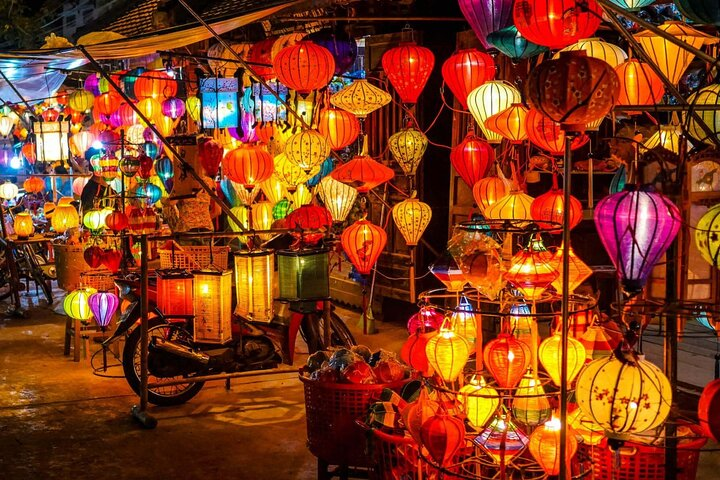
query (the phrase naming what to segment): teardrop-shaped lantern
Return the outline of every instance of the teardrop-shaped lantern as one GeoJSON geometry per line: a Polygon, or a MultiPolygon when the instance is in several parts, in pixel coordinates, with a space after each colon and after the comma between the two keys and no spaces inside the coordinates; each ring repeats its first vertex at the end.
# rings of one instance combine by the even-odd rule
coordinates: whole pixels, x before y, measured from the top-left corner
{"type": "Polygon", "coordinates": [[[413,42],[405,42],[396,47],[389,49],[383,54],[381,62],[388,79],[399,95],[404,104],[416,104],[418,98],[431,74],[435,59],[431,50],[425,47],[419,46],[413,42]]]}
{"type": "Polygon", "coordinates": [[[387,234],[383,229],[373,224],[367,220],[363,219],[356,222],[344,230],[341,236],[341,243],[344,250],[353,265],[359,273],[365,275],[369,274],[377,261],[387,242],[387,234]]]}
{"type": "Polygon", "coordinates": [[[512,405],[511,410],[515,419],[522,424],[533,428],[550,419],[552,415],[552,409],[541,382],[530,370],[521,379],[513,395],[512,405]]]}
{"type": "Polygon", "coordinates": [[[509,334],[503,333],[496,338],[490,341],[484,346],[483,351],[484,365],[496,381],[499,386],[503,388],[512,388],[517,385],[529,367],[531,359],[531,353],[529,347],[524,343],[519,341],[509,334]]]}
{"type": "Polygon", "coordinates": [[[119,299],[114,293],[108,292],[98,292],[90,295],[88,299],[88,305],[98,326],[104,330],[110,323],[119,305],[119,299]]]}
{"type": "Polygon", "coordinates": [[[273,68],[280,82],[301,94],[307,94],[314,90],[323,88],[330,82],[335,72],[335,60],[328,49],[309,41],[301,41],[293,45],[284,48],[273,58],[273,68]]]}
{"type": "Polygon", "coordinates": [[[463,15],[470,25],[479,40],[486,49],[491,47],[487,38],[489,34],[506,27],[512,24],[512,10],[513,0],[507,0],[482,1],[474,0],[460,0],[459,5],[463,15]]]}
{"type": "MultiPolygon", "coordinates": [[[[572,294],[593,272],[575,253],[571,246],[567,251],[569,258],[569,271],[568,290],[572,294]]],[[[558,277],[553,281],[552,285],[559,294],[563,291],[563,256],[565,249],[563,244],[557,250],[551,261],[551,263],[558,272],[558,277]]]]}
{"type": "Polygon", "coordinates": [[[500,135],[490,130],[485,126],[485,122],[489,117],[507,109],[513,104],[521,102],[521,96],[519,91],[510,84],[504,81],[491,80],[471,91],[468,95],[467,104],[471,113],[489,143],[500,143],[502,139],[500,135]]]}
{"type": "Polygon", "coordinates": [[[458,174],[470,188],[481,179],[486,176],[490,167],[495,162],[495,153],[493,147],[486,141],[475,135],[471,130],[459,144],[451,149],[450,158],[452,164],[458,174]]]}
{"type": "Polygon", "coordinates": [[[288,160],[303,170],[308,172],[319,167],[324,161],[330,153],[330,146],[325,136],[314,130],[304,130],[292,136],[286,141],[284,152],[288,160]]]}
{"type": "Polygon", "coordinates": [[[409,198],[400,202],[393,207],[392,214],[395,225],[404,237],[408,246],[416,246],[420,238],[430,222],[432,215],[432,210],[429,205],[415,198],[409,198]]]}
{"type": "Polygon", "coordinates": [[[572,384],[575,378],[579,373],[586,361],[586,352],[583,344],[578,340],[569,335],[568,340],[567,350],[563,350],[561,333],[558,331],[542,342],[539,347],[538,352],[539,360],[552,380],[555,385],[560,386],[562,382],[561,364],[566,351],[567,357],[567,370],[566,381],[568,385],[572,384]]]}
{"type": "Polygon", "coordinates": [[[577,450],[577,441],[571,431],[566,437],[565,459],[560,458],[561,438],[561,424],[558,418],[554,417],[551,420],[540,426],[534,430],[530,437],[528,445],[528,449],[532,455],[548,476],[555,476],[559,475],[561,462],[569,465],[577,450]]]}
{"type": "Polygon", "coordinates": [[[446,413],[440,413],[428,419],[422,426],[420,432],[423,446],[428,452],[433,460],[442,467],[450,464],[460,448],[465,445],[465,426],[462,420],[446,413]]]}
{"type": "Polygon", "coordinates": [[[550,287],[552,283],[558,276],[558,272],[551,263],[544,252],[535,247],[532,241],[528,246],[513,256],[510,267],[505,274],[505,279],[521,292],[526,299],[531,300],[536,300],[542,297],[542,294],[550,287]]]}
{"type": "Polygon", "coordinates": [[[409,125],[408,127],[397,132],[388,138],[388,147],[394,159],[400,166],[406,175],[414,175],[421,160],[427,148],[428,143],[428,139],[423,132],[409,125]]]}
{"type": "Polygon", "coordinates": [[[469,383],[462,387],[459,391],[457,398],[462,403],[467,419],[473,427],[478,429],[483,428],[496,413],[499,406],[499,394],[495,389],[487,385],[484,379],[481,376],[480,379],[472,378],[469,383]]]}
{"type": "Polygon", "coordinates": [[[528,110],[521,103],[511,104],[510,107],[496,114],[489,117],[485,122],[485,126],[490,130],[496,133],[513,144],[517,144],[521,143],[527,138],[526,123],[526,118],[528,110]]]}
{"type": "Polygon", "coordinates": [[[581,6],[577,5],[576,0],[516,0],[513,7],[513,17],[514,23],[520,33],[531,42],[554,49],[563,48],[584,38],[592,37],[601,23],[602,11],[594,0],[589,0],[581,6]]]}
{"type": "Polygon", "coordinates": [[[466,340],[451,330],[442,327],[437,334],[430,338],[426,347],[426,352],[429,363],[444,382],[452,382],[460,376],[470,356],[470,348],[466,340]]]}
{"type": "Polygon", "coordinates": [[[486,82],[495,78],[496,72],[496,67],[493,58],[489,55],[476,49],[464,49],[455,53],[444,62],[442,68],[442,75],[445,82],[464,109],[467,109],[467,98],[469,93],[473,90],[486,82]]]}
{"type": "Polygon", "coordinates": [[[339,150],[345,148],[356,140],[360,132],[360,125],[356,116],[348,111],[331,107],[321,110],[318,119],[318,130],[327,140],[332,150],[339,150]]]}
{"type": "Polygon", "coordinates": [[[358,79],[331,96],[330,101],[333,105],[349,112],[362,119],[374,111],[388,104],[392,99],[391,95],[387,92],[370,84],[368,80],[364,79],[358,79]]]}
{"type": "Polygon", "coordinates": [[[260,187],[267,198],[271,203],[276,204],[289,195],[284,184],[274,174],[260,184],[260,187]]]}
{"type": "Polygon", "coordinates": [[[508,195],[510,191],[510,186],[507,180],[494,176],[486,177],[476,182],[473,188],[473,197],[480,210],[483,214],[486,209],[508,195]]]}
{"type": "Polygon", "coordinates": [[[319,183],[316,190],[320,198],[326,207],[330,212],[334,221],[339,222],[344,222],[351,210],[354,204],[358,194],[357,189],[336,180],[330,176],[326,176],[319,183]]]}
{"type": "Polygon", "coordinates": [[[531,58],[540,54],[548,50],[545,46],[539,45],[529,41],[522,35],[513,24],[503,29],[493,32],[488,35],[488,42],[502,53],[508,56],[511,60],[516,61],[527,58],[531,58]]]}

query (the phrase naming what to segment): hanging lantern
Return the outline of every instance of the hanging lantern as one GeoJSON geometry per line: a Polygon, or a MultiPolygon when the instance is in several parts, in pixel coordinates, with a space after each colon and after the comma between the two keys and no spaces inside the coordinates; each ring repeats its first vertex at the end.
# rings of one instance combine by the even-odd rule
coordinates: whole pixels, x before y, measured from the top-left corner
{"type": "Polygon", "coordinates": [[[525,450],[528,440],[527,436],[512,420],[507,418],[504,414],[497,414],[486,428],[481,432],[476,441],[486,453],[492,457],[497,464],[507,464],[516,456],[525,450]]]}
{"type": "Polygon", "coordinates": [[[635,186],[628,185],[625,191],[610,195],[601,200],[595,207],[594,218],[600,238],[621,279],[624,290],[630,294],[637,294],[642,290],[652,269],[670,245],[677,234],[680,226],[680,212],[672,202],[661,194],[641,189],[629,190],[635,186]]]}
{"type": "Polygon", "coordinates": [[[410,317],[407,324],[407,329],[409,334],[413,334],[418,331],[423,332],[433,332],[439,330],[444,321],[445,317],[435,309],[431,307],[422,306],[419,311],[410,317]]]}
{"type": "Polygon", "coordinates": [[[127,215],[123,211],[116,210],[105,217],[105,226],[116,234],[122,231],[128,227],[129,223],[127,215]]]}
{"type": "Polygon", "coordinates": [[[335,61],[335,75],[340,75],[350,70],[353,66],[357,57],[357,41],[341,29],[338,29],[333,32],[327,31],[321,31],[308,35],[306,39],[329,50],[335,61]]]}
{"type": "Polygon", "coordinates": [[[578,338],[585,348],[586,356],[586,360],[593,360],[609,356],[617,346],[617,343],[606,333],[604,328],[598,325],[592,325],[586,328],[588,329],[578,338]]]}
{"type": "Polygon", "coordinates": [[[482,429],[496,413],[500,404],[498,392],[491,387],[486,385],[485,381],[481,376],[478,381],[474,376],[468,384],[464,386],[459,390],[458,399],[463,406],[464,411],[470,424],[477,429],[482,429]]]}
{"type": "Polygon", "coordinates": [[[164,182],[171,178],[173,178],[174,174],[173,162],[167,157],[161,157],[154,162],[154,168],[157,175],[164,182]]]}
{"type": "Polygon", "coordinates": [[[272,212],[273,219],[277,220],[284,219],[291,211],[291,202],[287,199],[283,199],[278,202],[274,204],[272,212]]]}
{"type": "Polygon", "coordinates": [[[583,38],[591,37],[601,24],[602,11],[594,0],[590,0],[582,6],[578,6],[574,0],[543,0],[539,1],[519,0],[514,3],[513,10],[514,23],[518,31],[528,40],[539,45],[543,45],[553,49],[563,48],[583,38]]]}
{"type": "Polygon", "coordinates": [[[257,146],[241,145],[241,146],[227,153],[223,160],[223,172],[233,181],[241,184],[247,188],[252,188],[256,185],[267,179],[272,175],[274,166],[272,158],[263,147],[257,146]]]}
{"type": "Polygon", "coordinates": [[[508,270],[505,274],[505,279],[521,292],[524,297],[529,300],[538,300],[558,276],[558,272],[547,257],[545,252],[539,249],[531,242],[526,248],[520,251],[512,257],[511,264],[508,270]]]}
{"type": "Polygon", "coordinates": [[[293,190],[306,182],[319,171],[319,167],[309,172],[303,170],[295,164],[289,161],[284,153],[277,155],[274,159],[274,172],[277,177],[288,189],[293,190]]]}
{"type": "Polygon", "coordinates": [[[548,48],[531,42],[521,35],[517,28],[513,24],[507,27],[490,33],[487,38],[488,42],[502,53],[506,55],[516,62],[522,59],[533,57],[548,50],[548,48]]]}
{"type": "Polygon", "coordinates": [[[717,442],[720,437],[720,420],[718,413],[720,406],[720,379],[715,379],[707,384],[703,390],[698,403],[698,417],[699,423],[706,435],[717,442]]]}
{"type": "Polygon", "coordinates": [[[0,118],[0,136],[4,137],[8,137],[15,128],[15,118],[7,115],[2,115],[0,118]]]}
{"type": "Polygon", "coordinates": [[[636,11],[641,9],[652,4],[656,0],[610,0],[610,2],[628,11],[636,11]]]}
{"type": "MultiPolygon", "coordinates": [[[[553,174],[552,186],[551,190],[541,195],[534,199],[531,205],[531,215],[533,219],[537,221],[540,228],[559,231],[558,226],[564,224],[564,191],[558,188],[557,176],[553,174]],[[551,224],[541,222],[552,222],[551,224]]],[[[582,205],[576,197],[570,195],[570,212],[568,228],[572,229],[579,224],[582,219],[582,205]]]]}
{"type": "MultiPolygon", "coordinates": [[[[569,258],[569,274],[568,289],[571,294],[588,278],[592,275],[592,271],[575,253],[571,246],[567,251],[569,258]]],[[[562,259],[565,249],[563,244],[557,250],[550,263],[558,271],[558,277],[552,283],[552,285],[558,293],[563,292],[563,261],[562,259]]]]}
{"type": "Polygon", "coordinates": [[[430,49],[417,45],[413,42],[403,42],[398,46],[387,50],[383,55],[381,60],[383,69],[390,83],[398,93],[403,103],[408,104],[416,104],[418,98],[431,74],[435,60],[434,55],[430,49]]]}
{"type": "Polygon", "coordinates": [[[228,223],[230,227],[233,232],[239,232],[244,231],[249,229],[249,218],[248,209],[244,206],[231,207],[231,211],[234,215],[240,222],[239,226],[233,219],[228,218],[228,223]]]}
{"type": "Polygon", "coordinates": [[[467,282],[464,274],[452,256],[446,253],[444,253],[441,257],[428,267],[429,269],[434,276],[444,285],[449,292],[461,292],[467,282]]]}
{"type": "Polygon", "coordinates": [[[149,207],[145,208],[133,207],[128,215],[129,230],[133,233],[140,235],[153,233],[156,229],[157,225],[157,217],[153,209],[149,207]]]}
{"type": "Polygon", "coordinates": [[[369,274],[387,243],[387,236],[385,231],[381,228],[364,219],[361,219],[345,229],[341,236],[341,242],[343,249],[358,272],[359,273],[365,275],[369,274]]]}
{"type": "Polygon", "coordinates": [[[333,105],[349,112],[361,119],[366,118],[372,112],[388,104],[392,99],[389,93],[372,85],[365,79],[358,79],[331,96],[330,101],[333,105]]]}
{"type": "Polygon", "coordinates": [[[332,150],[341,150],[354,142],[357,138],[360,132],[360,124],[355,115],[347,111],[337,108],[330,107],[320,111],[318,122],[318,130],[327,140],[332,150]]]}
{"type": "MultiPolygon", "coordinates": [[[[154,98],[150,97],[141,100],[136,104],[140,112],[151,122],[155,119],[162,114],[162,108],[160,102],[154,98]]],[[[138,121],[145,125],[145,120],[141,120],[139,117],[138,121]]]]}
{"type": "Polygon", "coordinates": [[[74,153],[78,156],[83,157],[89,148],[91,148],[95,140],[95,136],[91,132],[85,131],[80,131],[80,132],[73,134],[70,140],[70,146],[74,149],[74,153]]]}
{"type": "Polygon", "coordinates": [[[208,176],[213,177],[217,175],[223,156],[223,148],[221,144],[215,140],[211,139],[206,139],[198,143],[198,155],[200,163],[208,176]]]}
{"type": "MultiPolygon", "coordinates": [[[[693,21],[700,24],[711,24],[716,26],[720,26],[720,7],[712,0],[674,0],[675,4],[683,15],[693,21]]],[[[635,0],[638,1],[651,1],[649,0],[635,0]]]]}
{"type": "Polygon", "coordinates": [[[186,112],[191,119],[196,122],[200,122],[202,106],[201,101],[197,96],[189,96],[185,101],[186,112]]]}
{"type": "Polygon", "coordinates": [[[426,388],[420,388],[420,391],[415,401],[409,403],[407,407],[402,412],[402,417],[405,425],[412,438],[416,441],[418,445],[422,445],[421,428],[428,420],[440,411],[440,405],[438,401],[432,400],[426,388]]]}
{"type": "Polygon", "coordinates": [[[513,144],[517,144],[521,143],[527,138],[526,123],[526,118],[528,109],[519,103],[510,105],[512,106],[487,118],[484,125],[491,131],[499,135],[513,144]]]}
{"type": "Polygon", "coordinates": [[[326,176],[319,183],[316,190],[325,207],[330,211],[332,217],[335,222],[344,222],[351,210],[355,202],[358,193],[356,189],[351,186],[338,181],[330,176],[326,176]]]}
{"type": "MultiPolygon", "coordinates": [[[[693,138],[705,143],[713,144],[713,134],[716,138],[720,138],[720,114],[715,110],[705,110],[696,112],[709,131],[714,133],[711,135],[707,134],[698,121],[691,115],[689,119],[688,132],[693,138]]],[[[688,103],[691,105],[690,110],[694,105],[709,106],[716,106],[720,105],[720,85],[714,84],[703,88],[694,93],[688,98],[688,103]]],[[[681,132],[677,131],[674,136],[678,137],[681,132]]],[[[678,153],[680,149],[674,150],[671,148],[665,147],[678,153]]],[[[683,117],[688,116],[684,112],[683,117]]]]}
{"type": "Polygon", "coordinates": [[[329,296],[329,250],[323,250],[311,249],[309,250],[282,250],[277,252],[279,298],[291,301],[327,299],[329,296]]]}
{"type": "Polygon", "coordinates": [[[512,0],[498,0],[490,2],[486,2],[474,0],[460,0],[459,5],[462,13],[485,49],[489,49],[491,45],[488,41],[488,35],[512,24],[512,0]]]}
{"type": "Polygon", "coordinates": [[[577,408],[568,415],[567,420],[569,426],[572,427],[572,431],[581,437],[584,444],[592,446],[598,445],[605,438],[604,429],[596,424],[590,419],[584,415],[581,409],[577,408]]]}
{"type": "Polygon", "coordinates": [[[232,338],[232,312],[231,308],[232,294],[232,270],[219,271],[215,270],[193,271],[194,337],[198,342],[218,343],[223,344],[232,338]]]}
{"type": "Polygon", "coordinates": [[[395,174],[392,169],[376,161],[366,154],[365,150],[354,157],[349,161],[336,167],[329,175],[336,180],[355,187],[359,193],[366,193],[370,190],[392,179],[395,174]]]}
{"type": "Polygon", "coordinates": [[[496,68],[495,63],[492,57],[486,53],[473,48],[461,50],[455,53],[444,62],[442,68],[442,75],[445,82],[464,109],[467,109],[467,98],[469,93],[473,90],[486,82],[495,78],[496,72],[496,68]]]}
{"type": "Polygon", "coordinates": [[[77,211],[74,206],[67,204],[69,205],[59,205],[56,207],[52,217],[51,224],[53,230],[60,234],[64,233],[69,229],[79,227],[79,216],[77,211]]]}
{"type": "Polygon", "coordinates": [[[302,233],[303,230],[325,230],[332,225],[333,219],[328,209],[324,207],[316,205],[302,205],[287,216],[287,227],[293,230],[298,229],[302,232],[295,234],[308,244],[315,244],[325,236],[323,232],[309,233],[302,233]]]}
{"type": "Polygon", "coordinates": [[[526,96],[529,106],[537,110],[550,119],[559,123],[564,131],[585,132],[585,125],[604,117],[614,105],[619,94],[619,80],[613,68],[603,60],[587,56],[586,50],[562,51],[558,59],[543,62],[530,73],[525,88],[526,96]]]}
{"type": "Polygon", "coordinates": [[[545,422],[551,418],[552,414],[552,410],[544,388],[538,378],[529,370],[521,379],[513,395],[512,405],[511,409],[513,416],[516,420],[524,425],[531,427],[535,427],[545,422]]]}
{"type": "Polygon", "coordinates": [[[720,264],[720,203],[708,209],[706,213],[700,218],[695,228],[695,244],[702,258],[712,266],[718,268],[720,264]]]}
{"type": "Polygon", "coordinates": [[[93,107],[95,98],[93,94],[89,91],[84,89],[80,89],[75,91],[70,95],[68,100],[68,104],[74,111],[81,112],[89,112],[93,107]]]}
{"type": "MultiPolygon", "coordinates": [[[[650,66],[635,59],[631,59],[615,67],[615,71],[618,76],[620,83],[619,95],[617,99],[617,105],[655,105],[661,102],[664,92],[664,85],[661,79],[650,66]]],[[[639,113],[637,112],[626,112],[629,113],[639,113]]]]}
{"type": "Polygon", "coordinates": [[[531,206],[534,199],[520,190],[511,190],[508,194],[496,202],[484,208],[483,212],[487,219],[502,220],[514,220],[518,221],[525,220],[532,220],[531,210],[531,206]]]}
{"type": "Polygon", "coordinates": [[[288,87],[303,95],[325,87],[333,77],[335,70],[335,61],[329,50],[321,46],[308,41],[301,41],[293,45],[283,48],[275,57],[273,61],[273,68],[279,81],[288,87]]]}
{"type": "Polygon", "coordinates": [[[16,214],[13,223],[13,229],[19,240],[20,239],[26,239],[30,237],[34,234],[35,229],[32,217],[30,213],[24,212],[16,214]]]}
{"type": "MultiPolygon", "coordinates": [[[[268,201],[261,201],[251,205],[251,212],[252,226],[254,230],[270,230],[274,219],[272,214],[273,204],[268,201]]],[[[273,234],[262,234],[259,235],[261,239],[266,240],[270,238],[273,234]]]]}
{"type": "Polygon", "coordinates": [[[420,431],[422,441],[422,445],[428,452],[431,458],[439,465],[444,466],[450,464],[460,448],[465,445],[465,427],[463,422],[458,418],[445,413],[441,413],[431,417],[422,424],[420,431]]]}
{"type": "Polygon", "coordinates": [[[458,174],[468,186],[472,188],[478,181],[486,176],[490,167],[495,162],[495,155],[493,147],[486,141],[478,137],[471,130],[461,143],[451,149],[450,158],[452,164],[458,174]]]}
{"type": "Polygon", "coordinates": [[[416,198],[409,198],[400,202],[393,207],[392,214],[395,225],[403,236],[408,246],[416,246],[420,238],[430,222],[432,215],[432,208],[427,204],[420,201],[416,198]]]}
{"type": "Polygon", "coordinates": [[[37,193],[41,192],[45,190],[45,182],[41,178],[32,176],[27,179],[23,182],[23,186],[24,190],[28,193],[37,193]]]}
{"type": "MultiPolygon", "coordinates": [[[[656,131],[642,144],[645,149],[649,150],[660,147],[679,155],[683,142],[691,149],[691,144],[685,137],[679,124],[671,124],[669,125],[659,125],[656,131]]],[[[704,136],[704,133],[699,133],[701,138],[710,139],[704,136]]],[[[689,128],[697,127],[697,124],[693,123],[689,128]]],[[[694,132],[698,134],[698,130],[694,132]]],[[[641,151],[644,149],[641,147],[641,151]]]]}
{"type": "Polygon", "coordinates": [[[273,317],[273,293],[272,289],[274,273],[274,257],[273,252],[264,250],[259,251],[239,252],[235,255],[235,282],[237,303],[235,313],[236,314],[255,321],[270,322],[273,317]]]}
{"type": "Polygon", "coordinates": [[[484,365],[496,381],[499,386],[503,388],[512,388],[516,386],[527,370],[530,364],[531,358],[530,348],[524,343],[519,341],[510,335],[502,332],[497,338],[492,340],[485,345],[483,349],[483,353],[484,365]]]}
{"type": "MultiPolygon", "coordinates": [[[[642,47],[648,57],[668,79],[674,85],[678,85],[683,74],[694,58],[695,54],[684,49],[648,30],[644,30],[634,35],[634,37],[642,47]]],[[[667,21],[661,25],[657,26],[660,30],[697,49],[701,49],[703,46],[717,43],[719,39],[699,31],[680,21],[667,21]]]]}
{"type": "Polygon", "coordinates": [[[505,110],[514,104],[521,102],[521,96],[519,91],[507,82],[503,81],[492,80],[487,82],[471,91],[468,95],[467,102],[470,112],[488,141],[491,143],[500,143],[502,139],[500,135],[489,129],[485,126],[485,122],[489,117],[505,110]]]}
{"type": "MultiPolygon", "coordinates": [[[[562,358],[564,355],[562,347],[562,339],[559,331],[553,335],[546,339],[540,344],[538,352],[539,360],[551,378],[555,385],[560,386],[562,381],[561,372],[561,368],[562,358]]],[[[567,372],[566,381],[569,386],[579,373],[585,363],[586,357],[586,352],[582,343],[571,336],[568,337],[567,356],[567,372]]]]}
{"type": "Polygon", "coordinates": [[[394,159],[400,166],[406,175],[415,175],[418,166],[426,150],[428,143],[428,139],[424,133],[410,126],[397,132],[388,138],[388,147],[394,159]]]}
{"type": "Polygon", "coordinates": [[[470,355],[470,347],[465,339],[457,335],[451,330],[441,327],[438,333],[429,339],[426,348],[426,353],[430,365],[443,381],[448,383],[454,381],[461,374],[470,355]]]}
{"type": "Polygon", "coordinates": [[[515,303],[509,308],[509,315],[510,331],[515,338],[521,342],[525,343],[532,351],[537,342],[532,330],[536,328],[532,323],[537,321],[532,314],[529,307],[525,302],[515,303]]]}
{"type": "Polygon", "coordinates": [[[118,110],[121,102],[121,98],[118,94],[114,93],[104,93],[94,99],[94,110],[103,115],[110,115],[118,110]]]}
{"type": "MultiPolygon", "coordinates": [[[[530,109],[526,116],[526,132],[530,141],[537,146],[549,152],[551,155],[560,156],[564,154],[565,140],[565,132],[561,129],[560,124],[543,115],[535,109],[530,109]]],[[[589,140],[589,136],[581,135],[573,138],[571,145],[572,150],[579,148],[589,140]]]]}
{"type": "Polygon", "coordinates": [[[144,99],[151,98],[158,101],[176,96],[178,89],[178,85],[177,81],[164,71],[147,71],[140,74],[136,79],[134,85],[134,90],[135,96],[139,99],[144,99]]]}
{"type": "Polygon", "coordinates": [[[326,138],[321,134],[314,130],[304,130],[288,138],[286,142],[284,152],[288,161],[296,165],[303,170],[308,172],[319,167],[330,153],[330,146],[326,138]]]}
{"type": "Polygon", "coordinates": [[[94,233],[99,233],[105,226],[104,220],[105,218],[101,210],[97,208],[93,208],[84,213],[83,218],[83,225],[87,228],[94,233]]]}
{"type": "Polygon", "coordinates": [[[498,177],[495,176],[491,177],[486,177],[479,180],[473,185],[473,197],[481,212],[484,213],[485,209],[496,203],[501,199],[508,195],[510,188],[507,181],[498,177]]]}
{"type": "Polygon", "coordinates": [[[456,334],[467,340],[471,355],[475,350],[475,346],[482,343],[482,334],[480,322],[480,317],[474,313],[473,308],[466,296],[462,295],[450,318],[450,329],[456,334]]]}
{"type": "Polygon", "coordinates": [[[560,455],[561,433],[561,424],[559,419],[553,416],[553,418],[533,431],[529,438],[528,449],[532,455],[548,476],[555,476],[559,475],[561,462],[569,465],[577,450],[577,441],[571,431],[566,437],[565,459],[561,459],[560,455]]]}
{"type": "Polygon", "coordinates": [[[417,330],[411,334],[402,347],[400,353],[400,358],[412,368],[421,373],[422,376],[428,377],[432,375],[432,371],[427,358],[426,349],[427,343],[434,333],[430,332],[425,333],[421,330],[417,330]]]}
{"type": "Polygon", "coordinates": [[[63,302],[63,307],[66,314],[74,320],[87,321],[92,317],[92,312],[90,309],[88,302],[90,296],[96,292],[95,289],[82,287],[75,290],[66,296],[63,302]]]}
{"type": "Polygon", "coordinates": [[[585,366],[577,378],[575,394],[578,405],[584,414],[606,430],[618,434],[645,432],[661,425],[668,416],[672,402],[672,390],[668,380],[659,368],[645,359],[642,355],[632,354],[635,358],[631,361],[611,356],[592,361],[585,366]]]}
{"type": "Polygon", "coordinates": [[[21,149],[21,153],[30,165],[34,165],[37,159],[36,148],[35,144],[28,141],[28,142],[24,143],[21,149]]]}
{"type": "Polygon", "coordinates": [[[88,299],[88,306],[98,326],[104,331],[109,325],[119,306],[119,299],[115,293],[107,292],[98,292],[90,295],[88,299]]]}
{"type": "Polygon", "coordinates": [[[119,160],[118,164],[118,168],[123,175],[127,177],[131,177],[135,176],[138,171],[140,167],[140,158],[129,156],[125,156],[119,160]]]}
{"type": "Polygon", "coordinates": [[[185,104],[183,100],[179,98],[175,97],[171,97],[161,102],[161,107],[163,115],[172,119],[177,119],[181,117],[185,114],[185,104]]]}
{"type": "Polygon", "coordinates": [[[499,244],[480,230],[465,232],[465,240],[472,246],[469,251],[456,254],[453,248],[451,251],[467,282],[481,294],[494,301],[505,282],[503,278],[504,267],[499,252],[499,244]]]}
{"type": "Polygon", "coordinates": [[[69,157],[69,141],[70,123],[65,121],[55,122],[43,122],[33,121],[33,130],[35,133],[37,152],[37,160],[41,162],[53,162],[58,161],[65,162],[69,157]]]}
{"type": "Polygon", "coordinates": [[[564,48],[556,53],[553,57],[555,61],[560,57],[562,52],[573,51],[579,51],[581,50],[586,52],[587,57],[596,58],[604,61],[610,65],[613,69],[627,61],[627,54],[619,47],[613,44],[606,42],[599,38],[586,38],[580,40],[575,43],[564,48]]]}
{"type": "Polygon", "coordinates": [[[8,201],[12,200],[18,196],[19,190],[17,186],[13,183],[9,181],[5,181],[0,187],[0,198],[4,199],[4,200],[8,201]]]}

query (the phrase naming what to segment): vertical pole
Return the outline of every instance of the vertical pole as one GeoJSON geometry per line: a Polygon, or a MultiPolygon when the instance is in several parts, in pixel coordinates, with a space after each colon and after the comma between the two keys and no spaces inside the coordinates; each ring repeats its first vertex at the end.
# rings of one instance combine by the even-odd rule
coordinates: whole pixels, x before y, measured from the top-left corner
{"type": "Polygon", "coordinates": [[[149,256],[147,235],[143,234],[140,239],[141,243],[141,340],[140,379],[141,383],[140,390],[140,411],[144,413],[147,409],[148,397],[148,329],[149,304],[148,293],[149,287],[148,254],[149,256]]]}
{"type": "Polygon", "coordinates": [[[331,341],[331,304],[330,300],[324,300],[323,304],[324,336],[324,344],[326,349],[332,346],[331,341]]]}
{"type": "MultiPolygon", "coordinates": [[[[665,315],[666,329],[663,339],[664,363],[665,373],[669,381],[673,398],[673,404],[670,411],[675,411],[675,399],[677,390],[678,370],[678,322],[677,313],[668,308],[665,315]]],[[[665,292],[666,304],[673,304],[678,300],[676,261],[678,254],[678,242],[677,237],[672,243],[666,253],[666,287],[665,292]]],[[[676,425],[672,422],[667,422],[665,428],[666,435],[665,444],[666,451],[665,460],[665,480],[671,480],[677,478],[677,452],[676,425]]]]}

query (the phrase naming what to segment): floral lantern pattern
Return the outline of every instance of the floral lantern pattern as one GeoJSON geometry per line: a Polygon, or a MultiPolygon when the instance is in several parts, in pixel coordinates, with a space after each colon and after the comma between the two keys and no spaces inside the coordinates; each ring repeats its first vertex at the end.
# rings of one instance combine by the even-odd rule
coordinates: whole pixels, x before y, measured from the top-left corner
{"type": "Polygon", "coordinates": [[[390,83],[398,93],[403,103],[410,104],[415,104],[426,83],[431,74],[435,59],[431,50],[425,47],[419,46],[412,42],[406,42],[388,50],[382,56],[382,66],[390,83]]]}
{"type": "Polygon", "coordinates": [[[314,130],[304,130],[292,136],[286,141],[284,152],[288,161],[296,165],[304,171],[309,172],[321,165],[330,153],[330,146],[325,136],[314,130]]]}
{"type": "Polygon", "coordinates": [[[701,217],[696,226],[695,233],[695,243],[702,258],[711,265],[717,268],[720,266],[720,204],[712,207],[701,217]]]}
{"type": "Polygon", "coordinates": [[[409,198],[398,203],[393,207],[392,212],[393,219],[396,226],[403,236],[408,246],[416,246],[423,233],[429,224],[432,217],[432,208],[427,204],[420,201],[416,198],[409,198]]]}
{"type": "Polygon", "coordinates": [[[388,147],[394,159],[400,166],[406,175],[414,175],[421,160],[427,148],[428,143],[428,139],[423,132],[412,127],[408,127],[397,132],[388,138],[388,147]]]}
{"type": "Polygon", "coordinates": [[[363,219],[356,222],[344,230],[341,236],[341,242],[343,249],[348,256],[351,262],[360,274],[366,275],[370,273],[385,246],[387,242],[387,234],[383,229],[373,224],[367,220],[363,219]]]}

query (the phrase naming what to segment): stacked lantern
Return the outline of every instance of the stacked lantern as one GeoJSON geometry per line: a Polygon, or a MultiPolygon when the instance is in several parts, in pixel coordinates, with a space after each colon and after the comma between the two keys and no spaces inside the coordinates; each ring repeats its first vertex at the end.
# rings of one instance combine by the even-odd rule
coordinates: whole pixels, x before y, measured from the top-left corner
{"type": "Polygon", "coordinates": [[[272,286],[274,273],[272,252],[266,251],[239,252],[235,257],[235,279],[237,303],[235,312],[240,315],[255,320],[266,322],[272,320],[273,313],[272,302],[273,297],[272,286]]]}

